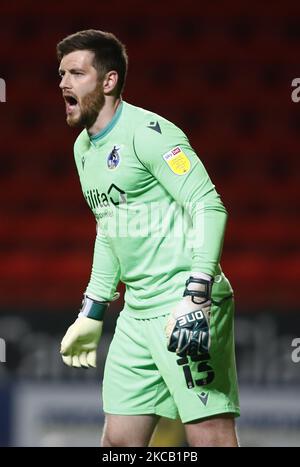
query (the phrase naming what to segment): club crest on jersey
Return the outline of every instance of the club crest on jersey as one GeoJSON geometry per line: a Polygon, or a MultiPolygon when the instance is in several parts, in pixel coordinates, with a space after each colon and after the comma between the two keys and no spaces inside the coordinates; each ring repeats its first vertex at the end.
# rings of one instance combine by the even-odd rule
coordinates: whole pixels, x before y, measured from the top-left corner
{"type": "Polygon", "coordinates": [[[178,175],[183,175],[190,171],[191,164],[189,159],[180,147],[178,146],[173,149],[167,153],[163,155],[163,158],[168,165],[174,174],[178,175]]]}
{"type": "Polygon", "coordinates": [[[112,170],[116,168],[119,164],[120,162],[120,157],[119,150],[120,152],[120,147],[116,146],[114,146],[113,149],[107,158],[107,167],[112,170]]]}

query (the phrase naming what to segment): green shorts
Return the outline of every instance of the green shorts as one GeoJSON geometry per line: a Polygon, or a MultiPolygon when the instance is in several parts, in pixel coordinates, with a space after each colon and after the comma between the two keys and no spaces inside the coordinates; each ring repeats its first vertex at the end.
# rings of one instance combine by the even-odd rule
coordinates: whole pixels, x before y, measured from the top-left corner
{"type": "Polygon", "coordinates": [[[234,417],[240,415],[234,347],[233,322],[234,305],[233,298],[224,299],[221,303],[212,305],[211,324],[211,345],[209,354],[203,354],[196,362],[189,358],[181,358],[167,350],[167,341],[164,330],[168,315],[147,319],[137,319],[129,316],[122,311],[118,319],[115,333],[108,354],[105,367],[103,385],[103,408],[106,413],[124,415],[153,414],[173,419],[180,418],[183,423],[223,413],[232,413],[234,417]]]}

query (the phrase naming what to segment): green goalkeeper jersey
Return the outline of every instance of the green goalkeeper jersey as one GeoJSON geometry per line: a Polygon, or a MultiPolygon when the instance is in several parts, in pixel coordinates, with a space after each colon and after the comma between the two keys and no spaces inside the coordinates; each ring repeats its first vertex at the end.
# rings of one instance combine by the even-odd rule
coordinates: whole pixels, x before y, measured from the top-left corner
{"type": "Polygon", "coordinates": [[[192,148],[185,134],[172,123],[156,114],[121,101],[111,122],[98,134],[91,137],[85,129],[81,132],[74,145],[74,154],[84,196],[97,221],[97,231],[91,276],[86,292],[92,298],[111,300],[120,280],[126,285],[124,311],[135,317],[148,318],[165,314],[182,296],[186,280],[192,272],[202,272],[214,276],[221,273],[219,263],[227,215],[224,207],[203,165],[192,148]]]}

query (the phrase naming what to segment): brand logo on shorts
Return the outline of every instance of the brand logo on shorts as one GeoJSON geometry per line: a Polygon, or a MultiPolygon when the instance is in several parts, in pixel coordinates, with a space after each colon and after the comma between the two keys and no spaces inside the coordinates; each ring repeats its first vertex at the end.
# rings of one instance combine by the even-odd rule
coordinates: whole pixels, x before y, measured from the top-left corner
{"type": "Polygon", "coordinates": [[[202,392],[199,394],[197,394],[197,395],[201,401],[205,406],[207,405],[208,397],[208,393],[202,392]]]}

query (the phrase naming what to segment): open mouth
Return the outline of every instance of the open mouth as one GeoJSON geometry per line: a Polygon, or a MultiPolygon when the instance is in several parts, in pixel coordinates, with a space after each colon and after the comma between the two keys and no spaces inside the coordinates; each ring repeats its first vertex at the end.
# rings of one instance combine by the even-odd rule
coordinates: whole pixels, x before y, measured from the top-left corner
{"type": "Polygon", "coordinates": [[[64,95],[64,99],[66,104],[66,109],[67,113],[71,113],[76,107],[78,105],[78,101],[77,100],[74,96],[68,95],[64,95]]]}

